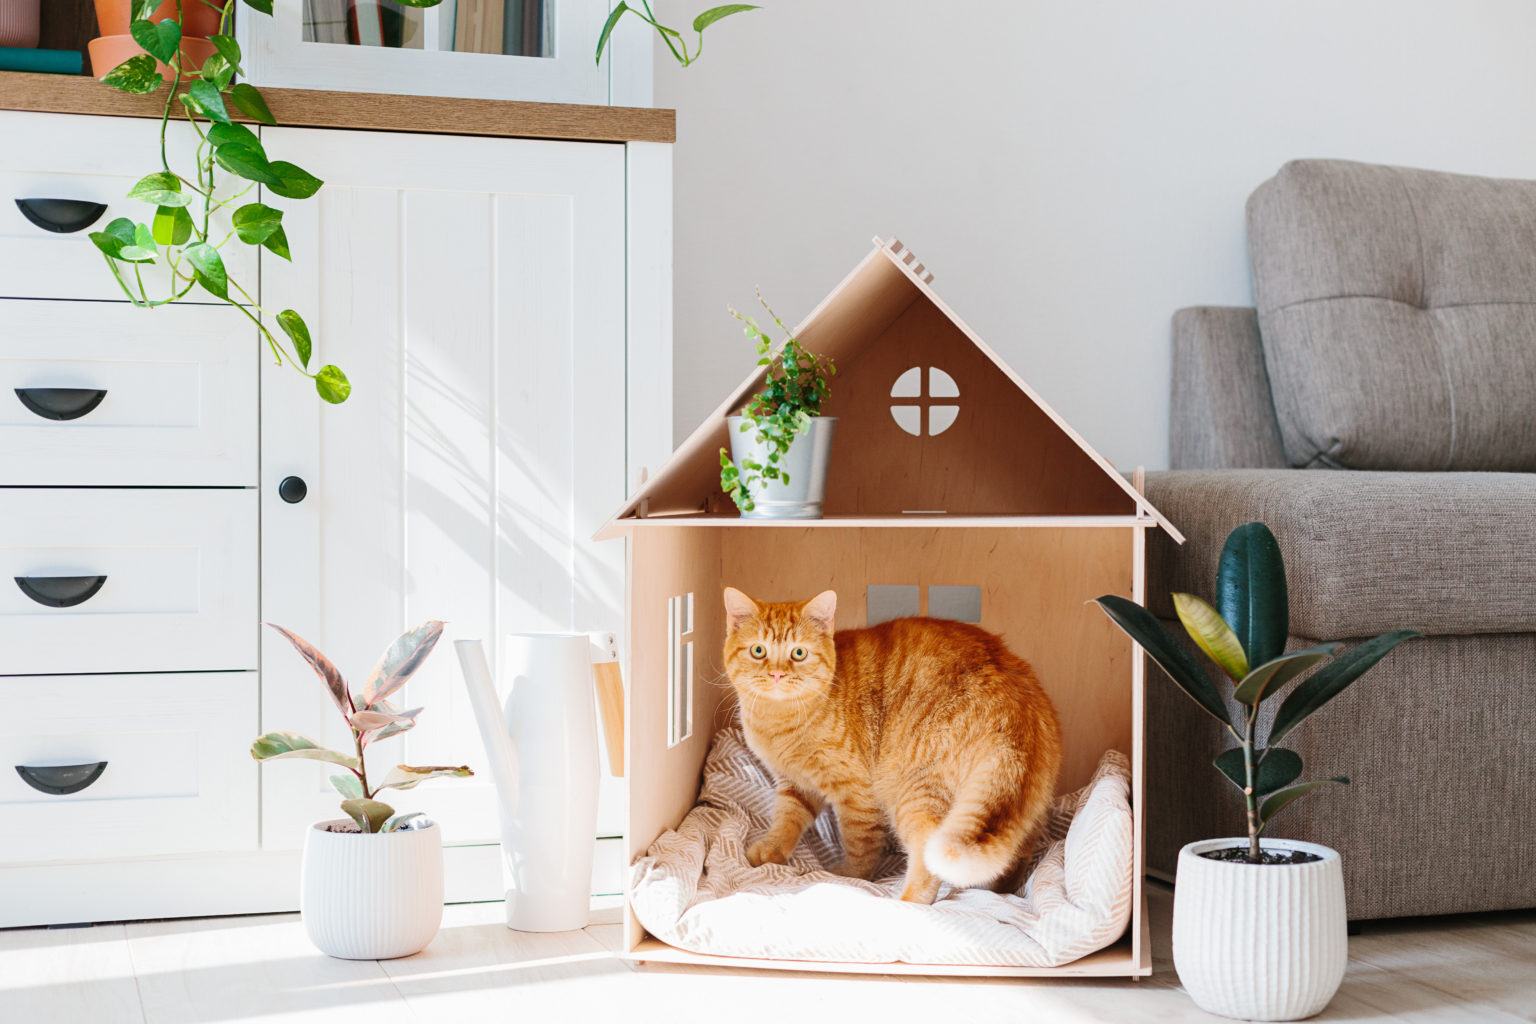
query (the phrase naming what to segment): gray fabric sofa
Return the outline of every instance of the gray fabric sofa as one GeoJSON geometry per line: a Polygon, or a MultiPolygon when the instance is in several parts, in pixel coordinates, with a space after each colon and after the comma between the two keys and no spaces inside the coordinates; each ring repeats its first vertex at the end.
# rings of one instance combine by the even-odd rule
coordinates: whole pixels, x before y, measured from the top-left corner
{"type": "MultiPolygon", "coordinates": [[[[1321,841],[1342,852],[1351,919],[1536,907],[1536,368],[1536,184],[1336,161],[1308,160],[1289,163],[1252,195],[1246,211],[1257,309],[1194,307],[1173,316],[1172,471],[1148,475],[1147,497],[1190,537],[1182,548],[1160,538],[1149,549],[1148,604],[1172,621],[1171,590],[1211,595],[1220,545],[1236,524],[1261,519],[1275,532],[1287,561],[1294,647],[1414,626],[1429,635],[1403,646],[1286,740],[1307,762],[1307,777],[1347,774],[1353,785],[1325,790],[1291,806],[1271,827],[1274,834],[1321,841]]],[[[1148,675],[1148,865],[1171,876],[1180,845],[1196,839],[1243,833],[1240,798],[1210,765],[1226,735],[1154,668],[1148,675]]]]}

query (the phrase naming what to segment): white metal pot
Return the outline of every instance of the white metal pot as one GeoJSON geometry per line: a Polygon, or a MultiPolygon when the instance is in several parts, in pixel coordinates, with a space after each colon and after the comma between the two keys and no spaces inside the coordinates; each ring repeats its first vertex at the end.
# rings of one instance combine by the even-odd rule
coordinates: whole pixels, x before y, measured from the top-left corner
{"type": "Polygon", "coordinates": [[[328,832],[323,826],[352,824],[349,818],[317,823],[308,830],[303,850],[300,907],[304,925],[313,944],[327,955],[349,959],[390,959],[418,953],[434,938],[441,924],[444,893],[441,831],[435,823],[383,834],[328,832]]]}
{"type": "Polygon", "coordinates": [[[1205,851],[1248,844],[1246,838],[1209,840],[1187,844],[1179,853],[1174,900],[1173,955],[1180,980],[1194,1001],[1206,1011],[1233,1018],[1271,1021],[1303,1019],[1321,1012],[1341,985],[1347,962],[1347,925],[1341,857],[1326,846],[1286,839],[1265,839],[1264,849],[1314,853],[1322,859],[1301,864],[1265,865],[1213,860],[1199,855],[1205,851]]]}
{"type": "MultiPolygon", "coordinates": [[[[752,511],[741,513],[744,519],[821,519],[830,459],[830,453],[837,419],[833,417],[812,417],[805,433],[794,439],[777,465],[790,477],[788,485],[779,480],[755,482],[750,489],[755,506],[752,511]]],[[[739,469],[746,458],[766,465],[769,461],[769,447],[758,442],[755,429],[742,430],[743,416],[727,417],[732,457],[739,469]]]]}

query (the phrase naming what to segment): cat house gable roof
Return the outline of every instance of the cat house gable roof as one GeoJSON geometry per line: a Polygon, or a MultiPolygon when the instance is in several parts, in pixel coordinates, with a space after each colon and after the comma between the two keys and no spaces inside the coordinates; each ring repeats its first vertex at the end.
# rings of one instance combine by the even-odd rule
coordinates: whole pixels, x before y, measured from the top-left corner
{"type": "MultiPolygon", "coordinates": [[[[828,519],[934,521],[1026,516],[1065,517],[1075,521],[1132,517],[1156,523],[1180,543],[1184,536],[950,309],[932,288],[933,275],[897,240],[876,239],[872,250],[793,331],[805,350],[832,358],[838,370],[822,413],[839,418],[825,506],[828,519]]],[[[717,525],[737,522],[736,509],[719,488],[719,449],[729,443],[726,418],[737,413],[762,386],[769,368],[756,366],[605,525],[597,537],[618,536],[643,521],[665,520],[717,525]]]]}

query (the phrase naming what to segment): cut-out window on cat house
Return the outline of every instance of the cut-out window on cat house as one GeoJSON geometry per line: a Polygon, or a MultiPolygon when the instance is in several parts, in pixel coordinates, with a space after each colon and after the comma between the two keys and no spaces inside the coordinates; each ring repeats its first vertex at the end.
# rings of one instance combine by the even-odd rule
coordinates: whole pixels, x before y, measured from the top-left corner
{"type": "Polygon", "coordinates": [[[694,650],[693,635],[693,593],[668,598],[668,673],[668,748],[675,746],[690,737],[693,731],[694,650]]]}
{"type": "Polygon", "coordinates": [[[911,367],[898,377],[891,389],[891,414],[901,429],[914,436],[935,436],[950,428],[958,417],[959,404],[935,403],[935,399],[954,399],[959,397],[959,388],[953,377],[938,367],[928,367],[925,376],[923,367],[911,367]]]}
{"type": "Polygon", "coordinates": [[[981,623],[981,586],[966,586],[938,585],[930,586],[871,584],[866,589],[866,624],[871,626],[898,618],[922,615],[970,623],[981,623]],[[926,591],[926,612],[922,605],[926,591]]]}

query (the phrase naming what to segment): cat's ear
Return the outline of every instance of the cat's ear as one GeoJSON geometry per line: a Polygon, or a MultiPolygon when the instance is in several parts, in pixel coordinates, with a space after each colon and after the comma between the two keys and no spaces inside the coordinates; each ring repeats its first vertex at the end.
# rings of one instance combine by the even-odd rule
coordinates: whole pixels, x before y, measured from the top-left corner
{"type": "Polygon", "coordinates": [[[727,621],[728,629],[734,630],[744,622],[757,616],[759,609],[757,603],[746,594],[732,587],[727,587],[724,591],[724,602],[727,613],[727,621]]]}
{"type": "Polygon", "coordinates": [[[816,622],[829,634],[833,632],[836,607],[836,595],[834,591],[827,590],[814,597],[803,606],[802,615],[807,618],[816,622]]]}

